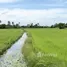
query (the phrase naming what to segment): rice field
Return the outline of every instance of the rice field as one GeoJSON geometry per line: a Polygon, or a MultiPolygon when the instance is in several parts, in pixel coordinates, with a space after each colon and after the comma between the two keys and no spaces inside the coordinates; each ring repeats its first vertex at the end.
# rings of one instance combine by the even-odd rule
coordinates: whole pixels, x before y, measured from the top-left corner
{"type": "Polygon", "coordinates": [[[23,50],[23,54],[24,52],[25,57],[29,64],[27,65],[30,67],[67,67],[67,29],[61,29],[63,30],[57,29],[53,29],[47,28],[49,29],[26,29],[28,33],[28,35],[29,35],[27,40],[25,44],[23,50]],[[37,55],[38,53],[38,57],[37,55]]]}
{"type": "Polygon", "coordinates": [[[23,31],[20,29],[0,29],[0,55],[4,53],[2,52],[5,52],[17,39],[21,36],[23,31]]]}

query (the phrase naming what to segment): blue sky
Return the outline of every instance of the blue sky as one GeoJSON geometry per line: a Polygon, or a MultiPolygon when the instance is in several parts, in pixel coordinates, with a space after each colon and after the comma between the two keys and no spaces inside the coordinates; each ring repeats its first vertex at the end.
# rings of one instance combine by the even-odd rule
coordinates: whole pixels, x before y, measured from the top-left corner
{"type": "Polygon", "coordinates": [[[1,8],[22,8],[22,9],[51,9],[51,8],[67,8],[67,0],[10,0],[10,1],[9,0],[3,0],[3,1],[0,1],[0,6],[1,8]],[[6,1],[4,2],[4,1],[6,1]]]}
{"type": "Polygon", "coordinates": [[[0,0],[0,18],[3,22],[1,23],[7,23],[8,20],[12,21],[10,22],[14,21],[16,23],[20,22],[20,25],[26,25],[30,23],[34,23],[34,24],[39,22],[41,26],[42,25],[51,25],[56,23],[63,22],[67,23],[67,0],[0,0]]]}

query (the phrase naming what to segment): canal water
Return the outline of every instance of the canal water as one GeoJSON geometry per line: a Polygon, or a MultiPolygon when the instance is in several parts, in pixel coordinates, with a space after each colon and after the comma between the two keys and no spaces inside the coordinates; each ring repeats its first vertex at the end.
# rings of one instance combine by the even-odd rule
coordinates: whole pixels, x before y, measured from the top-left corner
{"type": "Polygon", "coordinates": [[[0,67],[27,67],[22,53],[22,48],[26,39],[27,39],[27,36],[25,32],[22,37],[15,43],[13,45],[10,49],[6,50],[8,51],[0,57],[0,67]]]}

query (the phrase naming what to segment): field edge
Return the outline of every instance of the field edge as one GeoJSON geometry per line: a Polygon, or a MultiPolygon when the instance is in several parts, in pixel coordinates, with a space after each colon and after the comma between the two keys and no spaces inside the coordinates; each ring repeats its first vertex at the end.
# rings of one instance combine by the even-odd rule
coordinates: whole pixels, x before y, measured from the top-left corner
{"type": "MultiPolygon", "coordinates": [[[[17,40],[12,40],[12,42],[10,43],[6,43],[10,46],[8,46],[0,51],[0,56],[4,54],[14,43],[20,39],[24,32],[22,29],[22,33],[15,39],[17,40]]],[[[10,29],[9,28],[9,30],[10,30],[10,29]]]]}
{"type": "Polygon", "coordinates": [[[27,31],[27,35],[28,37],[22,49],[22,52],[27,63],[27,66],[30,67],[67,67],[67,61],[63,60],[61,60],[57,58],[51,56],[47,57],[47,56],[38,57],[37,54],[38,53],[40,52],[39,49],[37,49],[33,46],[34,44],[31,33],[27,31]]]}

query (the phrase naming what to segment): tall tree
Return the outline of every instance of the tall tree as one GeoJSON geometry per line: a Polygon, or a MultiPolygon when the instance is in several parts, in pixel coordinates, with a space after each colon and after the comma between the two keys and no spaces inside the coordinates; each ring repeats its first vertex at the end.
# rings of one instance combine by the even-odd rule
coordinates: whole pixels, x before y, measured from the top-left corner
{"type": "Polygon", "coordinates": [[[12,22],[13,27],[14,26],[14,22],[12,22]]]}
{"type": "Polygon", "coordinates": [[[39,23],[37,23],[33,26],[36,28],[40,27],[39,26],[39,23]]]}
{"type": "Polygon", "coordinates": [[[8,26],[11,26],[11,24],[9,20],[8,22],[8,26]]]}
{"type": "Polygon", "coordinates": [[[18,24],[20,25],[20,21],[18,24]]]}
{"type": "Polygon", "coordinates": [[[65,27],[65,23],[60,23],[58,24],[59,28],[60,29],[64,29],[65,27]]]}
{"type": "Polygon", "coordinates": [[[19,28],[19,24],[16,24],[16,28],[19,28]]]}
{"type": "Polygon", "coordinates": [[[31,23],[30,26],[31,29],[33,27],[33,23],[31,23]]]}
{"type": "Polygon", "coordinates": [[[2,22],[0,19],[0,24],[2,22]]]}
{"type": "Polygon", "coordinates": [[[9,20],[8,23],[6,27],[9,28],[13,27],[11,26],[11,22],[9,20]]]}

